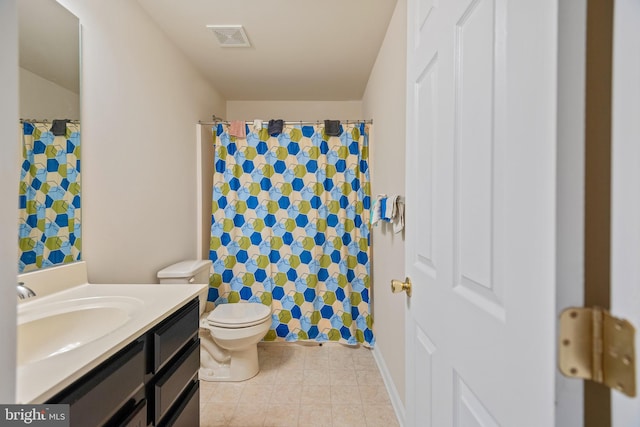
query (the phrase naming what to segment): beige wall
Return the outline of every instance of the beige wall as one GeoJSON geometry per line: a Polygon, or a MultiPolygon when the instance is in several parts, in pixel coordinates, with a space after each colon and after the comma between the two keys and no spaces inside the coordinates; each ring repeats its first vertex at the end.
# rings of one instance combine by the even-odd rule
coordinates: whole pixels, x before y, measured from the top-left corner
{"type": "Polygon", "coordinates": [[[156,282],[156,272],[163,267],[179,260],[196,257],[197,210],[196,203],[196,130],[194,124],[201,120],[209,120],[212,113],[226,110],[225,101],[189,63],[135,1],[61,0],[62,4],[79,17],[82,27],[82,105],[81,110],[83,125],[82,148],[83,176],[83,259],[88,262],[89,280],[93,282],[156,282]]]}
{"type": "Polygon", "coordinates": [[[198,259],[209,259],[211,233],[212,219],[212,199],[213,179],[215,160],[215,147],[212,126],[197,124],[196,128],[198,144],[198,192],[200,195],[198,202],[198,212],[200,212],[200,226],[198,230],[198,234],[199,238],[196,244],[198,259]]]}
{"type": "Polygon", "coordinates": [[[50,121],[54,119],[67,119],[80,120],[79,101],[79,94],[78,94],[41,77],[25,69],[20,68],[19,76],[20,84],[20,117],[34,119],[46,119],[50,121]]]}
{"type": "Polygon", "coordinates": [[[3,135],[0,139],[0,200],[4,201],[0,205],[0,285],[0,343],[0,403],[15,403],[16,343],[16,293],[15,286],[17,270],[17,223],[17,204],[19,173],[19,166],[15,160],[18,156],[18,94],[18,44],[17,21],[17,0],[1,0],[0,5],[0,50],[2,57],[0,64],[0,79],[1,85],[0,94],[0,126],[3,135]]]}
{"type": "MultiPolygon", "coordinates": [[[[372,197],[383,193],[389,195],[404,195],[405,189],[404,167],[405,163],[405,116],[406,0],[399,0],[388,28],[386,36],[369,79],[363,100],[363,112],[365,116],[374,120],[374,129],[372,137],[371,163],[372,197]]],[[[390,280],[394,278],[403,279],[405,272],[404,232],[400,234],[394,234],[392,228],[383,223],[373,228],[372,238],[373,254],[373,303],[374,325],[378,349],[383,358],[398,395],[404,404],[405,398],[405,319],[405,294],[392,294],[390,290],[390,280]]]]}
{"type": "Polygon", "coordinates": [[[362,114],[362,101],[227,101],[226,116],[227,120],[278,119],[282,119],[292,121],[312,121],[330,119],[341,119],[345,120],[350,119],[354,120],[365,119],[362,114]]]}

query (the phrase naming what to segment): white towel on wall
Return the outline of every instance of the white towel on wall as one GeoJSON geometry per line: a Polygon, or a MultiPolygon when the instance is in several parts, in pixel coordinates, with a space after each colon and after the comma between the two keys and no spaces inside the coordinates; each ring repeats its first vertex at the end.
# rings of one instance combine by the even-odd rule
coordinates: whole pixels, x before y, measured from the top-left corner
{"type": "Polygon", "coordinates": [[[370,215],[370,224],[374,226],[381,221],[392,223],[394,233],[400,233],[404,228],[404,197],[396,195],[389,197],[385,194],[378,194],[372,204],[370,215]]]}
{"type": "Polygon", "coordinates": [[[394,213],[393,217],[391,221],[393,226],[394,233],[400,233],[404,228],[404,201],[400,196],[396,196],[394,206],[394,213]]]}

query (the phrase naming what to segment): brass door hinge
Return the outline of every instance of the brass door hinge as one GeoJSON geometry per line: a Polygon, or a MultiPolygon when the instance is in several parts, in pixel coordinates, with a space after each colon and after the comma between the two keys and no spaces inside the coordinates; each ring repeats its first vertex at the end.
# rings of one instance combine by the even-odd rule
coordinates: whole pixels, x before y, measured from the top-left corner
{"type": "Polygon", "coordinates": [[[559,351],[559,367],[564,376],[587,379],[600,383],[617,390],[631,397],[635,397],[636,393],[635,374],[635,346],[634,342],[635,328],[628,321],[611,316],[607,311],[597,307],[593,308],[579,308],[575,307],[566,309],[561,313],[560,320],[559,351]]]}

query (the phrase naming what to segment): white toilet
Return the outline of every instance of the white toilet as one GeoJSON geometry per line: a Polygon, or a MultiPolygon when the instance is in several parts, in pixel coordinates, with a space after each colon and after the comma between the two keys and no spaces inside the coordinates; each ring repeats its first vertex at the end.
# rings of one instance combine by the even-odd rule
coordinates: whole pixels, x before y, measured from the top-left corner
{"type": "MultiPolygon", "coordinates": [[[[222,304],[209,311],[205,311],[205,305],[201,302],[200,330],[199,335],[201,343],[200,348],[201,355],[199,375],[200,380],[213,381],[243,381],[256,375],[259,371],[257,344],[269,330],[271,323],[271,308],[260,303],[245,302],[222,304]]],[[[211,261],[206,260],[180,262],[167,267],[158,272],[158,278],[161,284],[170,283],[208,283],[211,261]]]]}

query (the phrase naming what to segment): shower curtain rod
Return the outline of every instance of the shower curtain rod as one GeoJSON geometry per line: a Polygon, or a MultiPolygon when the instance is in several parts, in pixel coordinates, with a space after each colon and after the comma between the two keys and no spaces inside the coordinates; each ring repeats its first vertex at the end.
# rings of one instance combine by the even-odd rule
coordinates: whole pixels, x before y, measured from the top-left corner
{"type": "MultiPolygon", "coordinates": [[[[324,121],[317,120],[315,121],[284,121],[284,125],[323,125],[324,121]]],[[[212,125],[223,124],[230,125],[231,121],[219,119],[216,118],[215,120],[210,122],[201,121],[197,122],[202,125],[212,125]]],[[[366,120],[340,120],[341,123],[349,124],[350,123],[358,123],[373,124],[373,119],[366,120]]],[[[254,123],[254,121],[245,121],[245,123],[250,125],[254,123]]],[[[263,123],[267,124],[270,120],[262,120],[263,123]]]]}
{"type": "MultiPolygon", "coordinates": [[[[25,123],[23,122],[32,123],[53,123],[47,119],[26,119],[20,118],[20,123],[25,123]]],[[[76,124],[80,123],[80,120],[69,120],[69,123],[76,124]]]]}

